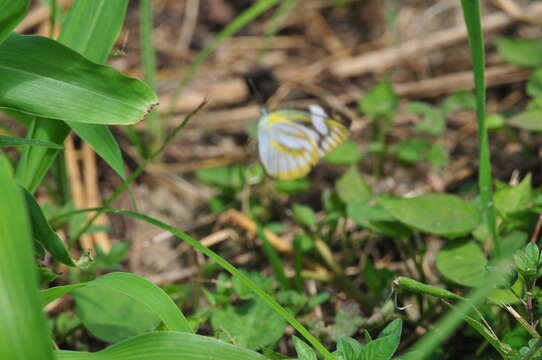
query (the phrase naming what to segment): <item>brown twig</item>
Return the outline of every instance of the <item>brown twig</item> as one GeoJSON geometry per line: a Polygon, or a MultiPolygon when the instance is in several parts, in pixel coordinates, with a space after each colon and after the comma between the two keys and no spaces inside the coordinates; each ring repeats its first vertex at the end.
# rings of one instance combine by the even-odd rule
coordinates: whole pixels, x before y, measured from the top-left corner
{"type": "MultiPolygon", "coordinates": [[[[398,46],[375,51],[355,57],[339,60],[332,64],[330,68],[331,72],[341,78],[356,76],[372,72],[381,72],[398,64],[405,59],[410,58],[429,50],[434,51],[439,48],[452,45],[467,40],[467,33],[464,23],[451,28],[433,33],[426,36],[408,41],[398,46]]],[[[485,33],[493,32],[503,28],[511,24],[516,20],[501,12],[488,15],[482,19],[483,29],[485,33]]],[[[542,4],[532,4],[524,10],[532,16],[540,16],[542,13],[542,4]]]]}

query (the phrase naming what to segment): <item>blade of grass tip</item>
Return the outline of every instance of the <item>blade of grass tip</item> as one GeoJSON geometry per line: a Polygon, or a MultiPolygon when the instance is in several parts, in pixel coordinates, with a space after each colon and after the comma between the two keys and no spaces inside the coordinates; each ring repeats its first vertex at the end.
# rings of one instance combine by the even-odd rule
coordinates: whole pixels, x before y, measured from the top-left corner
{"type": "Polygon", "coordinates": [[[282,290],[288,290],[291,288],[288,279],[285,274],[284,267],[276,250],[270,243],[261,225],[257,223],[257,233],[263,244],[263,248],[266,255],[272,266],[274,272],[276,276],[282,290]]]}
{"type": "Polygon", "coordinates": [[[294,9],[298,5],[299,0],[284,0],[279,6],[268,23],[266,27],[266,32],[264,41],[263,45],[260,50],[259,59],[268,51],[271,45],[273,39],[276,34],[286,18],[294,9]]]}
{"type": "MultiPolygon", "coordinates": [[[[175,138],[179,131],[183,129],[193,117],[195,115],[206,105],[207,101],[205,98],[197,108],[185,116],[183,120],[165,139],[160,147],[146,158],[143,161],[138,167],[120,186],[116,188],[112,195],[104,201],[104,208],[108,207],[111,203],[127,189],[129,185],[139,177],[149,163],[153,161],[159,154],[163,152],[167,145],[175,138]]],[[[90,228],[94,222],[100,215],[103,211],[98,210],[90,219],[89,218],[83,227],[79,230],[74,238],[77,239],[90,228]]]]}
{"type": "MultiPolygon", "coordinates": [[[[142,65],[143,64],[144,81],[154,90],[156,89],[156,68],[155,53],[152,41],[153,15],[152,4],[150,0],[140,0],[139,9],[140,20],[139,25],[142,65]]],[[[157,144],[161,143],[163,136],[163,131],[159,117],[156,110],[152,110],[148,115],[146,122],[146,128],[150,135],[153,144],[157,144]]],[[[153,149],[152,143],[150,148],[153,149]]]]}
{"type": "Polygon", "coordinates": [[[493,198],[492,185],[492,180],[489,145],[488,132],[485,116],[486,97],[485,90],[485,59],[483,33],[481,23],[480,5],[479,0],[461,0],[464,18],[467,29],[472,60],[475,86],[476,109],[478,129],[479,147],[479,181],[480,193],[482,200],[482,206],[487,225],[493,239],[496,257],[500,259],[501,251],[497,231],[495,210],[493,198]]]}
{"type": "Polygon", "coordinates": [[[247,276],[237,269],[230,263],[212,250],[203,245],[197,240],[169,225],[158,220],[136,212],[109,208],[105,211],[128,216],[145,221],[171,233],[189,244],[197,250],[216,262],[233,276],[238,278],[259,297],[264,301],[279,314],[307,340],[326,360],[336,360],[334,356],[320,343],[318,339],[311,334],[291,313],[283,307],[271,296],[263,290],[251,280],[247,276]]]}
{"type": "Polygon", "coordinates": [[[233,35],[242,28],[247,25],[277,3],[280,0],[260,0],[251,6],[238,16],[221,31],[219,33],[196,57],[189,66],[185,74],[181,79],[179,83],[174,90],[171,99],[170,107],[169,108],[166,119],[169,119],[175,110],[176,104],[185,87],[191,80],[197,69],[218,46],[223,40],[233,35]]]}

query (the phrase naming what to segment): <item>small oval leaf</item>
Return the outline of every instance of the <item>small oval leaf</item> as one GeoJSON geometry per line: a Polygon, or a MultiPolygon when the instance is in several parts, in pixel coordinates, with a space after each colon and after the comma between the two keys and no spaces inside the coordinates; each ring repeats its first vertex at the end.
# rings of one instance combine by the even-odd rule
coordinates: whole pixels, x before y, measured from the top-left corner
{"type": "Polygon", "coordinates": [[[398,198],[387,196],[380,196],[377,200],[380,205],[392,216],[399,221],[410,227],[427,233],[450,238],[453,238],[465,235],[472,231],[480,222],[480,216],[476,208],[468,202],[456,196],[445,194],[427,194],[412,198],[398,198]]]}

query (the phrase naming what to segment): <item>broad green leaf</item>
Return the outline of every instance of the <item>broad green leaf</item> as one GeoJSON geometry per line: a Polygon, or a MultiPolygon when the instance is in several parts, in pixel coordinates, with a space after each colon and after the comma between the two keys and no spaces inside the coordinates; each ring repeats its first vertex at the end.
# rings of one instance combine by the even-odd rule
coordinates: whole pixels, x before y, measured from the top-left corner
{"type": "Polygon", "coordinates": [[[89,285],[75,290],[73,294],[76,305],[76,313],[78,317],[87,330],[99,339],[110,343],[114,343],[154,330],[160,321],[159,317],[146,306],[132,297],[124,294],[110,287],[98,286],[89,285]]]}
{"type": "Polygon", "coordinates": [[[210,337],[180,332],[166,331],[160,331],[141,335],[113,345],[103,350],[93,353],[56,350],[57,360],[137,360],[141,359],[171,360],[175,359],[184,360],[267,360],[260,354],[242,347],[228,344],[210,337]]]}
{"type": "Polygon", "coordinates": [[[500,37],[496,39],[497,50],[505,61],[514,65],[529,67],[537,67],[542,65],[542,39],[512,39],[500,37]]]}
{"type": "Polygon", "coordinates": [[[378,205],[370,205],[357,203],[347,204],[347,215],[358,225],[380,234],[395,238],[408,237],[411,233],[410,229],[398,221],[384,210],[383,208],[378,205]]]}
{"type": "Polygon", "coordinates": [[[15,1],[11,0],[0,0],[0,45],[15,27],[24,16],[30,2],[29,0],[19,0],[15,1]]]}
{"type": "Polygon", "coordinates": [[[303,341],[297,337],[293,335],[293,343],[296,350],[298,360],[317,360],[317,358],[316,354],[312,348],[303,341]]]}
{"type": "Polygon", "coordinates": [[[151,108],[157,104],[158,100],[152,90],[141,81],[125,76],[112,68],[94,63],[64,45],[45,37],[17,35],[13,33],[0,46],[0,91],[3,95],[0,99],[0,107],[13,109],[31,115],[81,123],[100,124],[131,124],[142,120],[151,108]]]}
{"type": "Polygon", "coordinates": [[[312,227],[316,226],[317,222],[316,220],[316,216],[314,212],[310,207],[295,203],[293,206],[293,217],[296,222],[301,225],[307,227],[312,227]]]}
{"type": "Polygon", "coordinates": [[[470,91],[462,90],[464,91],[458,91],[448,96],[444,101],[442,105],[442,109],[446,115],[454,112],[459,110],[468,109],[475,109],[476,105],[476,100],[473,93],[470,91]]]}
{"type": "Polygon", "coordinates": [[[336,181],[335,186],[337,192],[341,200],[345,203],[366,203],[372,198],[372,190],[369,186],[363,179],[358,170],[355,166],[352,166],[336,181]]]}
{"type": "Polygon", "coordinates": [[[358,144],[356,142],[347,140],[340,145],[329,153],[325,155],[324,160],[328,163],[338,165],[354,165],[360,160],[360,156],[358,144]]]}
{"type": "Polygon", "coordinates": [[[59,145],[50,141],[38,140],[19,138],[1,135],[0,136],[0,147],[20,146],[24,145],[33,146],[39,146],[51,148],[56,149],[62,149],[62,146],[59,145]]]}
{"type": "Polygon", "coordinates": [[[380,334],[378,338],[370,342],[362,347],[360,356],[357,358],[360,360],[390,360],[398,347],[400,342],[402,330],[402,323],[401,319],[396,319],[389,324],[380,334]]]}
{"type": "Polygon", "coordinates": [[[515,115],[508,119],[508,124],[512,126],[517,127],[524,130],[533,131],[542,131],[542,109],[530,109],[519,113],[515,115]]]}
{"type": "Polygon", "coordinates": [[[335,353],[340,360],[344,360],[357,359],[361,355],[363,345],[354,339],[349,337],[340,338],[337,342],[337,349],[335,353]]]}
{"type": "Polygon", "coordinates": [[[113,272],[100,277],[92,281],[85,283],[54,287],[41,291],[47,303],[67,293],[79,288],[86,286],[100,287],[105,289],[109,289],[113,292],[119,292],[146,306],[148,311],[154,313],[163,321],[166,328],[170,330],[192,332],[191,328],[184,316],[171,299],[161,288],[141,277],[133,274],[121,272],[113,272]]]}
{"type": "MultiPolygon", "coordinates": [[[[92,61],[99,63],[105,62],[117,38],[123,23],[125,13],[129,0],[118,0],[114,1],[102,0],[78,0],[73,3],[65,20],[58,38],[59,42],[77,51],[92,61]]],[[[58,153],[57,150],[30,147],[26,149],[23,154],[24,163],[20,163],[17,169],[17,177],[20,183],[33,193],[45,175],[58,153]]],[[[52,121],[47,119],[37,118],[34,122],[36,123],[27,134],[27,138],[46,140],[62,145],[69,132],[69,127],[61,121],[52,121]]],[[[99,154],[103,153],[100,144],[96,145],[90,142],[90,144],[99,154]]],[[[97,125],[79,124],[78,128],[93,127],[105,127],[105,125],[97,125]]],[[[105,133],[107,129],[103,130],[100,132],[105,133]]],[[[93,138],[86,140],[91,142],[93,138]]]]}
{"type": "Polygon", "coordinates": [[[428,141],[421,139],[413,138],[397,143],[392,149],[396,156],[399,161],[409,164],[415,164],[423,161],[427,159],[429,149],[432,149],[432,144],[428,141]]]}
{"type": "Polygon", "coordinates": [[[448,279],[460,285],[471,287],[479,285],[485,276],[486,270],[487,260],[481,249],[473,240],[469,241],[459,241],[449,243],[438,252],[436,264],[439,271],[448,279]]]}
{"type": "Polygon", "coordinates": [[[394,92],[389,79],[384,79],[366,92],[358,102],[358,107],[360,111],[371,117],[390,116],[394,113],[399,103],[399,96],[394,92]]]}
{"type": "Polygon", "coordinates": [[[45,318],[42,313],[39,295],[37,287],[38,283],[37,269],[33,256],[32,237],[23,195],[18,185],[14,180],[10,165],[6,157],[0,151],[0,290],[0,348],[0,359],[10,359],[17,360],[38,359],[53,360],[52,347],[45,318]]]}
{"type": "Polygon", "coordinates": [[[220,309],[214,312],[211,317],[211,323],[220,338],[226,340],[233,339],[235,344],[251,349],[257,350],[275,343],[283,335],[286,324],[283,318],[264,302],[260,299],[255,299],[238,306],[228,306],[224,309],[220,309]]]}
{"type": "Polygon", "coordinates": [[[517,186],[507,187],[496,192],[494,196],[495,206],[498,211],[505,217],[516,212],[527,209],[532,204],[531,178],[531,174],[528,174],[517,186]]]}
{"type": "Polygon", "coordinates": [[[309,189],[311,185],[311,181],[306,178],[299,178],[301,179],[289,180],[278,180],[275,182],[277,190],[281,193],[289,195],[293,195],[299,193],[305,192],[309,189]]]}
{"type": "Polygon", "coordinates": [[[421,132],[426,133],[430,135],[441,135],[445,128],[445,120],[443,111],[438,107],[433,106],[423,102],[412,102],[406,105],[405,110],[421,116],[421,120],[415,126],[415,130],[421,132]]]}
{"type": "Polygon", "coordinates": [[[526,88],[527,93],[531,96],[537,98],[542,98],[542,67],[540,67],[531,74],[528,80],[526,88]]]}
{"type": "Polygon", "coordinates": [[[379,196],[378,202],[389,214],[399,221],[412,228],[428,233],[449,238],[453,238],[468,234],[480,223],[480,216],[476,208],[468,202],[456,196],[445,194],[427,194],[412,198],[398,198],[387,196],[379,196]]]}
{"type": "Polygon", "coordinates": [[[240,190],[244,183],[242,168],[237,165],[232,166],[228,166],[212,168],[208,168],[198,169],[196,173],[197,178],[208,185],[216,187],[222,189],[233,189],[240,190]]]}
{"type": "Polygon", "coordinates": [[[26,204],[30,217],[34,237],[44,248],[48,250],[55,259],[69,266],[76,267],[63,241],[53,230],[46,219],[42,211],[40,206],[32,195],[23,187],[21,187],[25,198],[26,204]]]}

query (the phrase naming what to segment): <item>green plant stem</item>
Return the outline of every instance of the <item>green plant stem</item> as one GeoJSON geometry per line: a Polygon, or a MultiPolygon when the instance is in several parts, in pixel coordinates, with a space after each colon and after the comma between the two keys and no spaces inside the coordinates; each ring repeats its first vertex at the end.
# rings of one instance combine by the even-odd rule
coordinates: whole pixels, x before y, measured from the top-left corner
{"type": "Polygon", "coordinates": [[[479,0],[461,0],[465,22],[467,29],[472,60],[474,77],[479,146],[479,183],[480,193],[482,200],[482,207],[487,225],[491,235],[497,260],[501,257],[501,249],[497,232],[495,207],[494,206],[492,187],[492,180],[489,145],[487,124],[485,118],[485,105],[486,101],[485,86],[485,59],[483,35],[481,24],[480,5],[479,0]]]}
{"type": "MultiPolygon", "coordinates": [[[[150,0],[140,0],[139,9],[140,20],[139,25],[141,55],[145,82],[154,90],[156,90],[156,67],[155,54],[152,40],[153,18],[152,4],[150,0]]],[[[158,144],[162,141],[163,135],[163,131],[157,111],[154,108],[148,115],[146,119],[146,124],[147,130],[151,137],[151,150],[154,148],[153,144],[158,144]]]]}

